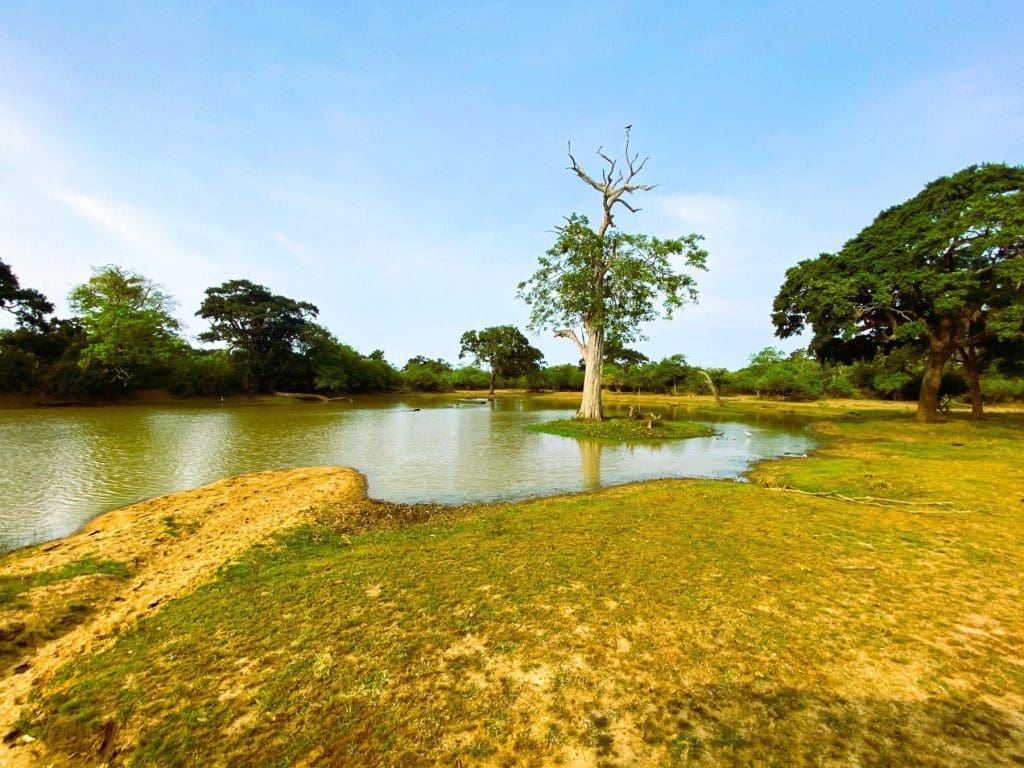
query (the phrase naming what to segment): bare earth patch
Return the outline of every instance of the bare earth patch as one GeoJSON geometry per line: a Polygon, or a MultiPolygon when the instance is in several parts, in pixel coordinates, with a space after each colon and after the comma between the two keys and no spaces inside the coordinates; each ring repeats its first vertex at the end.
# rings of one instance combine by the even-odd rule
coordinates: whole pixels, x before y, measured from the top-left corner
{"type": "MultiPolygon", "coordinates": [[[[93,653],[114,642],[119,632],[169,601],[186,594],[213,578],[218,568],[273,534],[309,521],[312,507],[330,503],[335,510],[365,500],[365,479],[354,470],[338,467],[314,467],[261,472],[230,478],[191,490],[162,496],[104,514],[71,537],[13,552],[0,563],[0,579],[53,571],[91,557],[127,563],[133,575],[120,583],[103,576],[83,576],[27,591],[24,597],[29,609],[0,611],[0,626],[24,636],[69,614],[68,604],[90,607],[60,635],[51,639],[37,630],[25,643],[25,655],[10,662],[0,681],[0,727],[10,739],[17,739],[16,723],[29,691],[45,683],[60,666],[76,656],[93,653]]],[[[4,749],[0,761],[12,765],[30,765],[42,755],[38,742],[21,749],[4,749]]]]}

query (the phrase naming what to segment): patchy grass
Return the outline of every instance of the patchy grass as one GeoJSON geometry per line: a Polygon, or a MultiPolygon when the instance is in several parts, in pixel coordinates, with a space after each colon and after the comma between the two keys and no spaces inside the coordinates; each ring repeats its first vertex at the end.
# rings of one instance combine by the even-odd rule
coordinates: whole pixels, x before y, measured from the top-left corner
{"type": "Polygon", "coordinates": [[[1024,617],[1020,564],[1024,558],[1024,426],[1017,417],[921,426],[902,414],[840,416],[838,409],[814,427],[824,442],[812,458],[766,462],[752,473],[753,483],[671,480],[519,503],[462,508],[393,508],[379,530],[370,518],[342,521],[323,508],[315,522],[224,566],[217,580],[141,621],[104,652],[72,662],[39,693],[23,728],[81,764],[179,765],[260,763],[266,765],[850,765],[1015,766],[1024,760],[1024,617]],[[921,514],[935,508],[868,506],[768,489],[783,486],[907,500],[951,501],[959,513],[921,514]]]}
{"type": "Polygon", "coordinates": [[[707,426],[686,422],[661,420],[651,428],[647,428],[647,419],[608,418],[601,421],[583,421],[572,419],[544,422],[528,425],[528,429],[567,437],[619,442],[647,442],[712,436],[715,431],[707,426]]]}
{"type": "Polygon", "coordinates": [[[55,569],[20,575],[0,575],[0,609],[14,607],[26,607],[19,598],[25,593],[35,588],[49,585],[87,575],[105,575],[123,579],[131,575],[131,571],[126,563],[112,560],[102,560],[91,557],[85,557],[55,569]]]}

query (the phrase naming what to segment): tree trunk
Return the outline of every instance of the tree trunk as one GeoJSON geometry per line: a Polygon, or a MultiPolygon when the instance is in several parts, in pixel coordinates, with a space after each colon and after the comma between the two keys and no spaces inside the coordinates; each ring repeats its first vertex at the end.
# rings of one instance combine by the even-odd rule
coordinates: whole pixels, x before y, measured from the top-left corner
{"type": "Polygon", "coordinates": [[[960,350],[969,385],[973,419],[980,419],[984,418],[982,394],[980,385],[979,362],[977,348],[972,345],[960,350]]]}
{"type": "Polygon", "coordinates": [[[705,379],[714,398],[717,405],[721,407],[722,403],[718,390],[711,377],[707,372],[702,369],[698,369],[698,371],[705,379]]]}
{"type": "Polygon", "coordinates": [[[489,395],[494,397],[495,393],[496,371],[492,368],[490,375],[490,382],[489,395]]]}
{"type": "Polygon", "coordinates": [[[603,363],[604,329],[585,327],[585,332],[587,341],[583,350],[585,369],[583,396],[576,418],[580,420],[591,421],[599,421],[603,419],[602,396],[601,384],[603,363]]]}
{"type": "Polygon", "coordinates": [[[916,414],[916,421],[924,423],[930,423],[938,421],[938,401],[943,371],[955,348],[954,336],[948,326],[948,321],[944,321],[941,333],[937,335],[929,334],[929,352],[922,381],[916,414]]]}

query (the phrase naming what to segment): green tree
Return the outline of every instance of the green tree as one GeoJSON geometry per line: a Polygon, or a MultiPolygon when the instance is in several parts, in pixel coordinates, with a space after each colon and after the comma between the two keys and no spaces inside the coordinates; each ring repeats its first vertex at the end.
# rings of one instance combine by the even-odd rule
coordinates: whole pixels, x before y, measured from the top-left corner
{"type": "Polygon", "coordinates": [[[318,308],[311,303],[298,301],[273,293],[265,287],[243,279],[228,281],[219,286],[207,288],[205,298],[196,314],[210,322],[210,330],[199,335],[200,340],[211,342],[223,342],[240,358],[244,385],[248,391],[270,391],[294,376],[297,349],[313,318],[318,315],[318,308]]]}
{"type": "Polygon", "coordinates": [[[417,356],[409,360],[403,368],[403,378],[407,387],[415,391],[428,392],[439,392],[452,390],[453,386],[450,377],[453,368],[447,362],[441,359],[429,359],[422,356],[417,356]]]}
{"type": "Polygon", "coordinates": [[[625,166],[619,171],[617,161],[597,150],[606,165],[599,180],[589,175],[569,152],[570,170],[602,195],[603,218],[595,231],[586,217],[573,213],[558,230],[555,244],[539,261],[539,268],[530,279],[519,284],[519,296],[531,306],[531,329],[553,328],[556,336],[567,338],[574,342],[585,362],[583,397],[576,418],[583,420],[602,420],[601,385],[605,340],[613,337],[622,345],[643,337],[638,326],[659,316],[658,301],[667,317],[698,294],[693,277],[676,271],[671,258],[679,255],[687,266],[704,269],[707,255],[699,246],[702,237],[693,233],[682,238],[665,240],[645,235],[624,233],[614,228],[615,205],[619,204],[633,212],[638,210],[624,197],[635,192],[651,190],[651,186],[634,182],[648,160],[637,162],[639,155],[631,153],[626,129],[625,166]]]}
{"type": "Polygon", "coordinates": [[[69,303],[86,335],[86,342],[80,353],[79,365],[84,368],[99,367],[126,388],[131,382],[151,384],[172,365],[176,356],[183,354],[187,347],[180,334],[180,324],[172,315],[176,303],[162,287],[135,272],[112,265],[96,268],[89,281],[74,288],[69,295],[69,303]]]}
{"type": "Polygon", "coordinates": [[[515,327],[511,325],[487,327],[480,331],[473,330],[463,333],[460,342],[460,359],[467,355],[471,356],[477,364],[487,364],[490,370],[489,394],[493,395],[495,390],[495,381],[498,376],[507,377],[519,376],[539,367],[544,355],[537,349],[530,345],[528,339],[515,327]]]}
{"type": "Polygon", "coordinates": [[[29,326],[42,327],[46,324],[45,316],[53,312],[54,307],[39,291],[21,287],[18,279],[9,265],[0,260],[0,309],[10,313],[16,318],[18,324],[23,327],[29,326]]]}
{"type": "Polygon", "coordinates": [[[917,407],[918,421],[935,421],[942,377],[946,364],[958,349],[979,351],[992,336],[1004,339],[1024,332],[1024,168],[993,164],[969,167],[953,175],[933,181],[911,200],[887,209],[836,254],[824,254],[790,269],[774,304],[773,320],[778,337],[793,336],[809,325],[814,329],[810,350],[819,357],[845,343],[859,343],[886,352],[895,345],[918,342],[928,347],[917,407]]]}

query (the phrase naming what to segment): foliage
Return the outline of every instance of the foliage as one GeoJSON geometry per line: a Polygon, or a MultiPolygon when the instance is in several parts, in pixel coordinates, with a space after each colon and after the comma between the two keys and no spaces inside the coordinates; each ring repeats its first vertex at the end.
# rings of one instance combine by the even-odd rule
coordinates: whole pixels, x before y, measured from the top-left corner
{"type": "Polygon", "coordinates": [[[460,359],[469,354],[478,364],[486,363],[490,368],[489,390],[493,394],[497,376],[508,378],[524,375],[529,371],[538,369],[544,355],[537,349],[530,345],[528,339],[515,327],[511,325],[487,327],[480,331],[473,330],[465,332],[460,339],[460,359]]]}
{"type": "Polygon", "coordinates": [[[975,165],[930,183],[913,199],[884,211],[836,254],[824,254],[790,269],[774,304],[773,320],[779,337],[793,336],[810,324],[814,332],[809,349],[818,356],[834,356],[843,346],[856,345],[885,353],[905,344],[923,345],[928,350],[918,417],[926,421],[934,418],[939,380],[946,363],[958,348],[981,347],[993,336],[1004,339],[1024,333],[1024,167],[975,165]]]}
{"type": "Polygon", "coordinates": [[[462,390],[487,390],[491,387],[492,373],[474,366],[466,366],[453,369],[446,377],[452,388],[462,390]]]}
{"type": "Polygon", "coordinates": [[[643,338],[639,324],[658,318],[658,302],[667,319],[688,300],[697,300],[696,281],[689,275],[676,271],[671,257],[680,257],[689,268],[705,269],[707,253],[698,246],[703,237],[695,234],[666,240],[655,237],[611,230],[601,237],[592,229],[586,216],[573,214],[559,230],[556,242],[539,260],[540,267],[531,278],[519,284],[519,296],[531,306],[530,328],[536,329],[589,326],[624,344],[643,338]]]}
{"type": "Polygon", "coordinates": [[[112,265],[95,269],[92,278],[71,290],[69,301],[86,336],[86,342],[80,353],[79,363],[82,368],[98,367],[123,386],[132,381],[153,385],[165,379],[175,357],[184,351],[185,344],[180,334],[180,324],[172,315],[176,303],[161,287],[137,273],[112,265]]]}
{"type": "Polygon", "coordinates": [[[46,324],[45,316],[53,312],[54,307],[43,294],[33,289],[22,288],[11,267],[0,260],[0,309],[14,315],[19,326],[23,327],[30,326],[40,327],[46,324]]]}
{"type": "Polygon", "coordinates": [[[559,391],[579,391],[583,389],[584,372],[580,366],[569,364],[562,364],[543,368],[539,375],[537,389],[545,389],[559,391]]]}
{"type": "Polygon", "coordinates": [[[242,279],[228,281],[219,286],[206,289],[206,297],[196,315],[210,321],[210,330],[201,334],[199,339],[209,342],[224,342],[232,352],[239,356],[244,386],[248,391],[271,391],[289,378],[289,372],[296,364],[296,352],[318,309],[312,304],[271,293],[266,287],[242,279]]]}
{"type": "Polygon", "coordinates": [[[426,392],[437,392],[450,391],[454,388],[450,376],[453,368],[442,359],[429,359],[422,356],[418,356],[409,360],[404,367],[402,373],[405,386],[415,391],[426,392]]]}
{"type": "Polygon", "coordinates": [[[983,393],[987,402],[996,403],[1003,403],[1011,401],[1024,401],[1024,380],[1004,378],[996,373],[987,377],[982,384],[983,393]]]}
{"type": "Polygon", "coordinates": [[[348,345],[341,342],[326,329],[314,323],[309,323],[302,336],[301,349],[313,377],[311,388],[317,391],[330,393],[343,392],[385,392],[395,389],[401,380],[398,372],[385,360],[382,352],[378,350],[369,356],[364,356],[348,345]]]}
{"type": "Polygon", "coordinates": [[[753,392],[759,396],[795,400],[812,400],[821,397],[824,392],[824,385],[821,367],[800,349],[787,356],[776,348],[765,348],[751,357],[747,367],[738,371],[729,378],[731,387],[740,391],[753,392]]]}
{"type": "Polygon", "coordinates": [[[196,396],[214,397],[239,392],[242,388],[241,375],[228,351],[219,349],[211,350],[199,350],[191,349],[178,359],[169,389],[174,394],[185,397],[196,396]]]}

